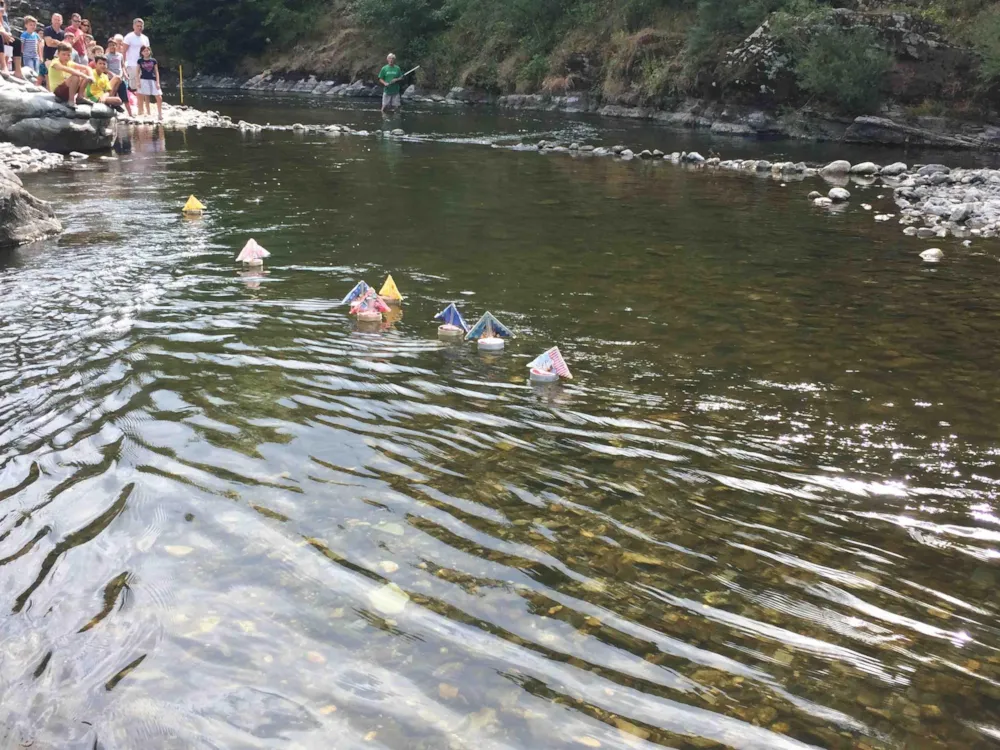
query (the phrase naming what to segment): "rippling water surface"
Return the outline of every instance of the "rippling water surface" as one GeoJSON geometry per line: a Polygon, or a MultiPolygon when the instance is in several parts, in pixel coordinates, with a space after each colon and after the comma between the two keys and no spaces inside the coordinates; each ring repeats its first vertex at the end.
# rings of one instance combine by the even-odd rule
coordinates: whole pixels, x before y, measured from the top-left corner
{"type": "MultiPolygon", "coordinates": [[[[987,748],[1000,741],[996,371],[1000,310],[996,246],[945,246],[946,263],[922,268],[917,244],[855,207],[837,215],[814,211],[802,197],[813,185],[687,172],[672,166],[508,152],[479,144],[200,131],[174,135],[142,130],[132,153],[29,179],[31,190],[56,202],[68,233],[0,258],[0,747],[89,748],[987,748]],[[470,319],[490,309],[519,334],[499,358],[437,341],[431,315],[454,299],[470,319]],[[408,300],[380,331],[359,331],[338,301],[359,278],[378,284],[391,271],[408,300]],[[557,342],[577,379],[552,389],[526,383],[528,359],[557,342]],[[273,253],[263,273],[240,271],[231,259],[250,235],[273,253]],[[210,205],[204,219],[184,220],[178,210],[190,192],[210,205]]],[[[530,119],[494,121],[495,132],[536,134],[550,125],[530,119]]],[[[261,110],[247,119],[317,121],[317,112],[261,110]]],[[[469,122],[453,115],[452,141],[469,141],[469,122]]],[[[573,123],[581,137],[601,138],[601,122],[573,123]]],[[[403,127],[416,133],[431,115],[408,114],[403,127]]],[[[435,115],[431,130],[447,136],[448,117],[435,115]]],[[[333,119],[370,121],[372,113],[340,113],[333,119]]],[[[858,198],[877,204],[878,188],[859,189],[858,198]]]]}

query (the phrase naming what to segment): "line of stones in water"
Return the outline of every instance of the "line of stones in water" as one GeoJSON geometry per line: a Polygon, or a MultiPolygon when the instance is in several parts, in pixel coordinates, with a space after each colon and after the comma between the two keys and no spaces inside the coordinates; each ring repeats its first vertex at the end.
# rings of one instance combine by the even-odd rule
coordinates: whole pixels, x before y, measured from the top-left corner
{"type": "MultiPolygon", "coordinates": [[[[660,160],[692,169],[730,171],[769,176],[785,183],[819,177],[834,185],[825,195],[815,190],[808,197],[816,207],[834,211],[843,211],[852,197],[846,186],[853,183],[863,188],[878,186],[892,191],[904,234],[922,239],[954,237],[961,238],[994,238],[1000,235],[1000,169],[954,169],[942,164],[916,165],[912,167],[899,161],[882,167],[872,162],[853,164],[842,159],[818,168],[801,162],[773,162],[761,159],[724,159],[717,156],[706,158],[696,151],[667,153],[658,149],[635,152],[624,145],[607,146],[542,140],[535,143],[506,144],[490,142],[491,147],[581,157],[607,157],[626,162],[660,160]]],[[[212,128],[234,129],[246,134],[274,131],[399,138],[422,141],[422,136],[405,133],[402,129],[366,131],[343,125],[262,125],[232,118],[217,112],[164,104],[164,121],[146,117],[120,117],[119,122],[135,125],[159,125],[172,130],[212,128]]],[[[0,163],[16,163],[20,169],[25,159],[31,162],[30,172],[57,167],[63,163],[63,157],[34,149],[27,151],[0,143],[0,163]]],[[[897,213],[874,213],[875,221],[886,222],[897,217],[897,213]]],[[[872,211],[872,205],[863,202],[862,209],[872,211]]]]}

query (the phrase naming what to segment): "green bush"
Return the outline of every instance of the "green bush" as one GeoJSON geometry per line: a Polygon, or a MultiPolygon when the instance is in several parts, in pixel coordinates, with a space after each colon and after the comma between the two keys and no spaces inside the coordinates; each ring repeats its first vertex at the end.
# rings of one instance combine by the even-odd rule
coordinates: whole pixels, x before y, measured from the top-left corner
{"type": "Polygon", "coordinates": [[[881,102],[885,79],[892,61],[891,55],[880,47],[877,34],[870,27],[844,28],[832,27],[811,35],[811,40],[798,55],[794,68],[799,84],[803,90],[846,113],[853,114],[875,112],[881,102]]]}
{"type": "Polygon", "coordinates": [[[985,82],[992,83],[1000,80],[1000,9],[993,7],[986,9],[977,15],[970,27],[969,35],[974,48],[980,61],[980,76],[985,82]]]}
{"type": "Polygon", "coordinates": [[[352,7],[356,19],[365,27],[377,32],[395,47],[397,54],[408,59],[421,59],[427,52],[429,40],[447,26],[449,9],[436,0],[354,0],[352,7]]]}
{"type": "Polygon", "coordinates": [[[259,54],[267,49],[283,47],[310,30],[322,6],[319,0],[214,0],[207,4],[201,0],[150,0],[151,17],[146,22],[156,44],[164,44],[175,60],[194,62],[204,66],[228,69],[247,56],[259,54]]]}
{"type": "Polygon", "coordinates": [[[518,72],[517,83],[523,90],[534,91],[540,87],[548,72],[549,68],[549,64],[547,56],[542,54],[535,54],[518,72]]]}

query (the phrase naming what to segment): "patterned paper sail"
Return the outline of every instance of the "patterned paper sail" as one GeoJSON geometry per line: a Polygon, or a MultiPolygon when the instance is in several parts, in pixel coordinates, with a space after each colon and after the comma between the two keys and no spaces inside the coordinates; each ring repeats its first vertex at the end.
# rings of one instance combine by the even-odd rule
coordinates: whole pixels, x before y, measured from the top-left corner
{"type": "Polygon", "coordinates": [[[364,281],[360,281],[348,294],[342,301],[341,304],[352,304],[356,301],[364,297],[370,290],[369,285],[364,281]]]}
{"type": "Polygon", "coordinates": [[[195,196],[191,195],[182,210],[184,212],[195,213],[204,211],[205,207],[195,196]]]}
{"type": "Polygon", "coordinates": [[[490,312],[486,312],[466,335],[466,340],[476,340],[482,338],[513,338],[512,332],[501,323],[490,312]]]}
{"type": "Polygon", "coordinates": [[[555,372],[560,377],[566,379],[572,379],[572,375],[562,356],[558,347],[554,347],[545,352],[528,364],[529,368],[555,372]]]}
{"type": "Polygon", "coordinates": [[[454,326],[467,333],[470,328],[463,318],[461,314],[454,303],[452,303],[434,317],[434,319],[440,321],[444,324],[454,326]]]}
{"type": "Polygon", "coordinates": [[[355,315],[361,312],[374,312],[385,313],[390,311],[389,307],[379,296],[373,289],[369,288],[365,296],[353,303],[350,310],[350,314],[355,315]]]}
{"type": "Polygon", "coordinates": [[[389,300],[402,302],[403,298],[396,285],[391,274],[389,274],[378,295],[389,300]]]}
{"type": "Polygon", "coordinates": [[[246,244],[236,258],[237,262],[244,262],[249,263],[253,261],[261,260],[270,256],[270,253],[256,242],[252,237],[246,244]]]}

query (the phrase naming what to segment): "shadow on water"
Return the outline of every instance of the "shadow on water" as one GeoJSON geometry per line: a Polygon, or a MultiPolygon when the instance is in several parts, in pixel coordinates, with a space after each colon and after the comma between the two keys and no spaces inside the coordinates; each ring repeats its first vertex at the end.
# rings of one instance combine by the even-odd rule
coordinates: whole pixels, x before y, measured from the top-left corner
{"type": "MultiPolygon", "coordinates": [[[[34,194],[56,201],[68,234],[5,256],[0,279],[0,746],[137,748],[356,747],[987,748],[1000,737],[997,574],[995,338],[1000,320],[995,248],[945,245],[947,262],[931,269],[915,262],[921,245],[855,207],[836,215],[814,211],[802,196],[811,186],[644,164],[515,153],[466,144],[204,131],[176,134],[150,128],[135,134],[132,152],[27,180],[34,194]],[[498,358],[436,340],[432,314],[454,299],[469,318],[490,309],[519,335],[498,358]],[[337,302],[359,277],[377,284],[389,271],[407,297],[402,314],[372,331],[360,330],[337,302]],[[576,379],[551,389],[530,386],[524,364],[554,342],[566,353],[576,379]],[[231,260],[250,235],[273,253],[262,271],[238,270],[231,260]],[[178,209],[192,192],[210,206],[203,218],[184,219],[178,209]]],[[[511,132],[511,123],[409,112],[411,130],[443,134],[511,132]]],[[[268,108],[239,115],[259,122],[306,114],[268,108]]],[[[371,113],[324,114],[364,124],[371,113]]],[[[517,119],[528,133],[545,125],[517,119]]]]}

